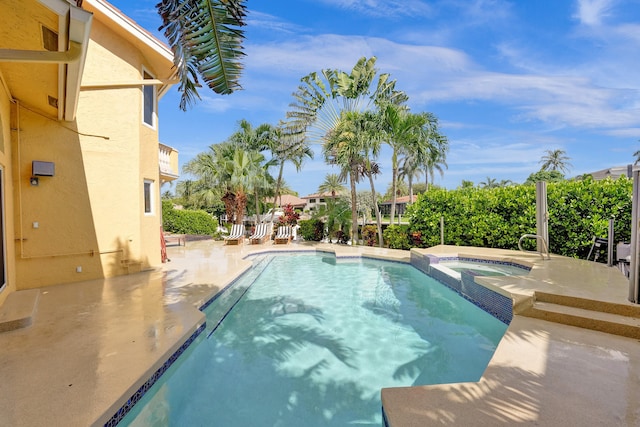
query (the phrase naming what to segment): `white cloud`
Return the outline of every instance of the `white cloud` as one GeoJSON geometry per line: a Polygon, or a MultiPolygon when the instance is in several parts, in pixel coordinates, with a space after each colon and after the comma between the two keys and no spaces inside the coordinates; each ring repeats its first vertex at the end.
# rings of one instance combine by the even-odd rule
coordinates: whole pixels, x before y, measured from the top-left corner
{"type": "Polygon", "coordinates": [[[577,7],[577,11],[575,16],[583,25],[592,26],[599,26],[606,17],[607,17],[614,4],[614,0],[578,0],[577,7]]]}
{"type": "MultiPolygon", "coordinates": [[[[293,93],[301,77],[312,71],[319,71],[324,68],[336,68],[349,71],[361,56],[378,56],[377,68],[383,72],[389,72],[398,82],[398,88],[409,94],[412,105],[423,106],[437,102],[441,103],[482,101],[515,108],[510,120],[535,120],[557,126],[592,127],[635,127],[640,125],[640,117],[637,106],[640,102],[640,91],[602,87],[596,84],[588,73],[595,74],[596,64],[587,64],[573,70],[555,65],[544,65],[531,62],[521,66],[529,71],[523,74],[486,71],[464,52],[446,47],[396,43],[382,38],[326,34],[315,36],[304,36],[295,41],[260,45],[252,44],[248,46],[247,77],[267,92],[293,93]]],[[[513,58],[521,57],[515,49],[510,51],[513,58]]],[[[223,106],[216,106],[220,112],[223,106]]],[[[607,66],[615,68],[614,63],[607,66]]]]}
{"type": "Polygon", "coordinates": [[[447,157],[447,162],[450,167],[457,165],[481,164],[490,165],[507,164],[528,165],[539,160],[544,151],[541,145],[528,143],[509,143],[505,141],[489,141],[485,139],[472,142],[464,141],[458,141],[452,145],[451,149],[447,157]]]}
{"type": "Polygon", "coordinates": [[[260,29],[287,34],[299,33],[305,31],[302,26],[285,21],[278,17],[268,14],[259,12],[249,8],[246,22],[249,29],[260,29]]]}
{"type": "Polygon", "coordinates": [[[637,141],[640,134],[640,127],[632,127],[630,128],[621,128],[615,129],[605,132],[605,134],[617,137],[626,137],[633,138],[637,141]]]}

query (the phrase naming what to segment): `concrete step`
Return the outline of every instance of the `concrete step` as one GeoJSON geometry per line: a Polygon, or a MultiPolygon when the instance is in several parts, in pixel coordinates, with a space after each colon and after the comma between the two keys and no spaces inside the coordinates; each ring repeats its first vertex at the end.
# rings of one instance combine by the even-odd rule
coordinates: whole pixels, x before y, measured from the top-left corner
{"type": "Polygon", "coordinates": [[[539,302],[546,302],[589,310],[615,314],[631,317],[636,317],[640,318],[640,305],[631,303],[627,301],[619,302],[610,302],[594,300],[573,296],[561,295],[537,291],[535,291],[534,301],[539,302]]]}
{"type": "Polygon", "coordinates": [[[534,301],[533,306],[520,313],[521,315],[573,326],[579,327],[632,338],[640,339],[640,317],[594,310],[542,301],[534,301]]]}
{"type": "Polygon", "coordinates": [[[14,330],[30,326],[33,322],[37,308],[40,292],[37,288],[30,290],[24,290],[11,293],[0,308],[0,333],[14,330]]]}

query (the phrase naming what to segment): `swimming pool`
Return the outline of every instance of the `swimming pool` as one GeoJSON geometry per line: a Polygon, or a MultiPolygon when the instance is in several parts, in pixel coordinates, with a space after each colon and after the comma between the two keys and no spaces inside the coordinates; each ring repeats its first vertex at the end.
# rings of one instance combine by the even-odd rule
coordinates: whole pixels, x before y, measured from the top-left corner
{"type": "Polygon", "coordinates": [[[285,426],[314,426],[381,425],[380,388],[387,387],[470,381],[480,378],[507,326],[440,283],[407,264],[365,259],[336,260],[331,255],[297,254],[266,257],[206,309],[207,329],[141,400],[123,421],[123,425],[285,426]]]}

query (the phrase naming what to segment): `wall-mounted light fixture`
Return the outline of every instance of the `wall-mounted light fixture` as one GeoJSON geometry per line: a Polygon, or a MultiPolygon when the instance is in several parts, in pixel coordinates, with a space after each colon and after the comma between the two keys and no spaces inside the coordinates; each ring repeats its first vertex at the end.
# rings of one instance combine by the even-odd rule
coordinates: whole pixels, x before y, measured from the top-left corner
{"type": "Polygon", "coordinates": [[[50,177],[54,176],[55,166],[53,162],[33,161],[32,164],[32,176],[36,177],[39,176],[45,176],[50,177]]]}
{"type": "Polygon", "coordinates": [[[30,179],[30,184],[33,186],[39,186],[39,177],[53,177],[55,173],[55,166],[53,162],[36,161],[32,161],[32,176],[30,179]]]}

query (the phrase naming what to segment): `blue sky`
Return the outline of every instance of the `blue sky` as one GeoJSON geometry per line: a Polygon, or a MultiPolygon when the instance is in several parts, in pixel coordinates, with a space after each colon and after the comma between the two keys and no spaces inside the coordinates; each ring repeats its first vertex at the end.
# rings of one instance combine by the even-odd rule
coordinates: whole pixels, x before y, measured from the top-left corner
{"type": "MultiPolygon", "coordinates": [[[[465,179],[478,183],[489,178],[520,183],[538,169],[545,150],[565,150],[572,166],[568,176],[634,163],[633,153],[640,148],[640,0],[584,0],[562,1],[449,0],[433,1],[407,0],[267,0],[250,2],[246,31],[243,90],[225,97],[203,89],[202,101],[185,113],[178,110],[178,92],[173,88],[160,102],[160,141],[179,150],[181,165],[213,144],[224,141],[237,127],[238,120],[246,119],[256,126],[262,123],[274,124],[284,118],[301,77],[324,68],[336,68],[349,72],[360,56],[377,56],[377,69],[397,80],[397,88],[407,92],[412,112],[428,111],[438,116],[441,132],[448,137],[450,145],[444,177],[436,176],[435,184],[454,189],[465,179]]],[[[327,174],[337,171],[324,163],[317,146],[315,160],[307,160],[300,174],[288,167],[284,174],[288,185],[302,195],[315,193],[327,174]]],[[[160,22],[154,7],[158,0],[112,0],[113,4],[143,27],[164,39],[156,30],[160,22]]],[[[384,172],[376,181],[377,190],[384,193],[392,177],[388,150],[379,159],[384,172]]]]}

